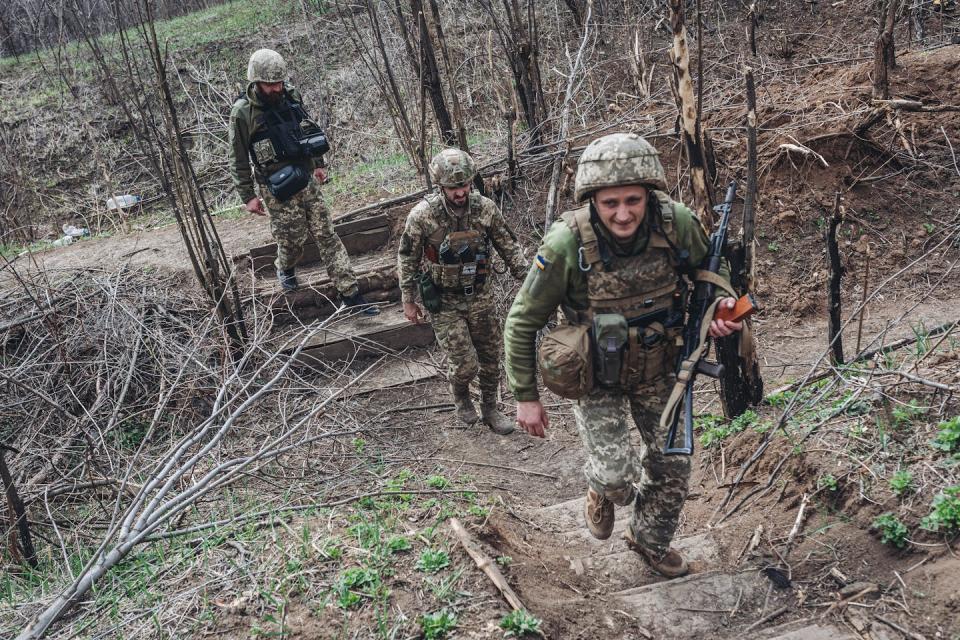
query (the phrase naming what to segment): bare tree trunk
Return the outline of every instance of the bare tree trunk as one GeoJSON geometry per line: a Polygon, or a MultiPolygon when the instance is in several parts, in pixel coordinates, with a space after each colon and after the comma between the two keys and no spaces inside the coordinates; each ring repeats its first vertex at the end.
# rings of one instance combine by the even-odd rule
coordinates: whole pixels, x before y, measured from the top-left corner
{"type": "Polygon", "coordinates": [[[747,37],[751,53],[755,57],[757,56],[756,35],[756,29],[758,25],[758,19],[756,5],[755,3],[751,3],[747,17],[747,37]]]}
{"type": "Polygon", "coordinates": [[[690,73],[689,54],[685,31],[684,5],[686,0],[670,0],[671,16],[671,26],[673,34],[673,46],[671,51],[683,137],[688,157],[691,187],[694,201],[694,209],[707,229],[713,228],[715,215],[712,206],[712,196],[708,182],[705,159],[701,140],[698,134],[700,126],[697,116],[697,105],[690,73]]]}
{"type": "MultiPolygon", "coordinates": [[[[570,107],[573,97],[582,81],[578,81],[584,55],[590,36],[593,0],[588,0],[581,43],[574,60],[571,64],[566,91],[560,118],[560,129],[558,137],[558,144],[569,148],[568,134],[570,117],[570,107]]],[[[546,206],[545,219],[545,229],[549,229],[553,222],[556,211],[559,181],[566,154],[554,159],[546,206]]]]}

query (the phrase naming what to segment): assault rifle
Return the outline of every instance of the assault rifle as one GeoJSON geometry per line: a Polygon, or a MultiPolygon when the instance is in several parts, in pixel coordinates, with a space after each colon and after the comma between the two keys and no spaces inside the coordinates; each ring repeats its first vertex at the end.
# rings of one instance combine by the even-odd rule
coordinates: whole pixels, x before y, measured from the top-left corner
{"type": "MultiPolygon", "coordinates": [[[[688,321],[684,328],[683,343],[678,365],[677,380],[661,419],[661,428],[669,424],[669,429],[664,450],[665,455],[692,454],[694,445],[693,426],[693,393],[695,378],[698,372],[718,379],[723,373],[723,365],[702,360],[709,345],[703,325],[707,311],[713,303],[717,285],[712,281],[698,277],[688,309],[688,321]],[[685,446],[677,446],[675,441],[680,417],[679,406],[681,395],[684,408],[684,436],[685,446]]],[[[700,270],[717,274],[721,263],[723,249],[726,243],[730,214],[735,197],[737,185],[735,181],[730,181],[724,202],[714,207],[715,211],[721,214],[719,226],[711,236],[709,249],[700,270]]]]}

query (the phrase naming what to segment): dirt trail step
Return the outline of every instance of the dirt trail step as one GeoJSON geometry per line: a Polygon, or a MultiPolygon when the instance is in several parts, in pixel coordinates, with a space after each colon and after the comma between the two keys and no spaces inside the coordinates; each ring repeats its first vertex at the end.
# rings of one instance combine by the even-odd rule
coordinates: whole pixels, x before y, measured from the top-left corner
{"type": "Polygon", "coordinates": [[[765,593],[769,583],[753,569],[741,572],[720,570],[721,556],[718,545],[709,532],[676,539],[673,545],[687,557],[693,573],[680,579],[666,580],[652,571],[638,555],[628,549],[620,535],[629,520],[629,508],[618,508],[615,534],[605,541],[595,540],[586,528],[583,513],[585,498],[577,498],[536,510],[534,517],[538,524],[567,540],[569,552],[565,557],[570,564],[570,571],[578,575],[589,573],[607,590],[607,598],[619,601],[615,606],[632,616],[656,638],[690,638],[706,634],[715,637],[737,637],[729,634],[755,619],[755,612],[765,593]]]}

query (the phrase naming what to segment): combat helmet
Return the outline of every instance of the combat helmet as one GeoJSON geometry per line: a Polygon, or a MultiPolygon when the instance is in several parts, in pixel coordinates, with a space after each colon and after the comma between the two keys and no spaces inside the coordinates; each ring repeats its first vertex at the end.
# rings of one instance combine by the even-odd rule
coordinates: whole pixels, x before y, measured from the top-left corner
{"type": "Polygon", "coordinates": [[[667,191],[665,172],[656,149],[642,137],[633,133],[618,133],[604,136],[593,141],[586,147],[579,161],[575,181],[575,201],[582,202],[598,189],[608,187],[637,184],[667,191]]]}
{"type": "Polygon", "coordinates": [[[442,187],[456,187],[472,182],[477,172],[473,160],[469,154],[459,149],[453,148],[447,148],[435,155],[429,165],[429,174],[433,183],[442,187]]]}
{"type": "Polygon", "coordinates": [[[280,54],[273,50],[264,48],[256,51],[250,56],[247,72],[247,79],[251,82],[255,82],[274,83],[286,80],[287,76],[287,67],[283,58],[280,54]]]}

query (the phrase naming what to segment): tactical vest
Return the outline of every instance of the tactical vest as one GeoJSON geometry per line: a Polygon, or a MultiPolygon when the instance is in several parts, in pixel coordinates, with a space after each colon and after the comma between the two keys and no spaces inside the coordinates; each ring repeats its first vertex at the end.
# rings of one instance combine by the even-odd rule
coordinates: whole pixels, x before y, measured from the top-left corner
{"type": "Polygon", "coordinates": [[[677,247],[672,203],[666,194],[654,191],[660,205],[660,218],[655,227],[652,219],[647,246],[638,255],[616,256],[592,226],[589,206],[563,214],[562,218],[578,240],[578,268],[587,275],[588,309],[578,311],[564,305],[564,315],[570,324],[590,326],[592,337],[593,358],[598,384],[629,389],[661,378],[674,370],[682,342],[686,287],[680,272],[686,268],[684,255],[677,247]]]}
{"type": "Polygon", "coordinates": [[[434,283],[445,293],[469,296],[482,290],[489,271],[489,243],[485,233],[471,224],[479,221],[482,211],[482,202],[478,194],[469,193],[469,211],[460,218],[448,213],[443,202],[443,195],[435,193],[425,197],[435,218],[440,224],[439,228],[426,239],[424,250],[426,269],[434,283]],[[456,231],[442,224],[448,220],[455,220],[456,231]]]}
{"type": "Polygon", "coordinates": [[[254,165],[265,171],[269,171],[281,163],[302,161],[307,159],[299,143],[305,131],[315,126],[300,103],[294,100],[289,93],[285,93],[284,101],[277,106],[266,105],[254,119],[255,131],[249,141],[248,150],[254,165]]]}

